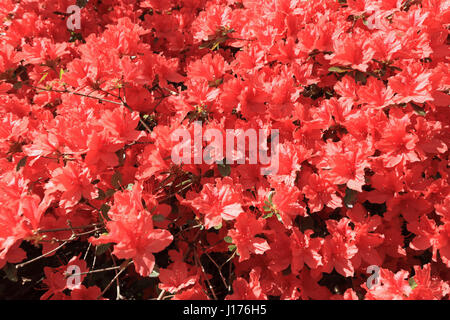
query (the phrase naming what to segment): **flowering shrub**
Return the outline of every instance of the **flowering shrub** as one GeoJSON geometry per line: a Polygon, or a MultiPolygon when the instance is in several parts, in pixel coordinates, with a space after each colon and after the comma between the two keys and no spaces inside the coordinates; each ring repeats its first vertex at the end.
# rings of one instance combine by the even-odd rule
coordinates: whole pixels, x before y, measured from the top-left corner
{"type": "Polygon", "coordinates": [[[175,0],[77,1],[80,25],[69,30],[67,20],[75,18],[65,10],[74,4],[74,0],[0,0],[1,29],[0,54],[0,266],[4,279],[0,293],[6,296],[6,288],[18,288],[16,293],[45,299],[150,298],[167,299],[448,299],[450,291],[450,204],[449,167],[450,121],[448,27],[450,15],[449,0],[314,0],[175,0]],[[261,163],[214,163],[175,164],[170,155],[178,142],[169,137],[177,128],[192,132],[194,123],[224,133],[228,129],[278,130],[279,171],[273,174],[261,174],[261,163]],[[375,286],[367,283],[369,265],[380,268],[375,286]]]}

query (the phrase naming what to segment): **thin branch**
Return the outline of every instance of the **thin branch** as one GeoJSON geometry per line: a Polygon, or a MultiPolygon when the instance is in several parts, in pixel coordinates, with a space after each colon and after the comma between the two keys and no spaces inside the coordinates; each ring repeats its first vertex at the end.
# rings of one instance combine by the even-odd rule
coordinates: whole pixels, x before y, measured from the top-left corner
{"type": "Polygon", "coordinates": [[[79,229],[86,229],[99,226],[103,224],[100,223],[94,223],[96,224],[87,225],[83,226],[63,228],[47,229],[39,229],[34,232],[41,233],[60,232],[63,231],[71,231],[79,229]]]}
{"type": "Polygon", "coordinates": [[[156,300],[162,300],[162,299],[164,296],[166,292],[166,290],[162,290],[160,294],[159,295],[156,300]]]}
{"type": "Polygon", "coordinates": [[[118,105],[123,105],[123,103],[121,102],[114,101],[107,99],[102,98],[80,93],[67,90],[68,89],[63,90],[53,89],[54,88],[49,89],[45,88],[37,87],[30,85],[32,87],[36,89],[50,92],[63,93],[71,94],[83,97],[95,99],[102,102],[106,102],[118,105]]]}
{"type": "Polygon", "coordinates": [[[235,249],[233,253],[221,266],[221,268],[226,264],[232,260],[236,254],[237,251],[235,249]]]}
{"type": "Polygon", "coordinates": [[[183,188],[174,193],[167,196],[161,199],[158,199],[158,202],[163,202],[170,199],[171,198],[177,194],[178,194],[183,191],[189,188],[194,184],[192,183],[189,184],[183,188]]]}
{"type": "Polygon", "coordinates": [[[95,267],[97,255],[97,250],[98,246],[94,246],[94,255],[92,264],[91,269],[94,269],[95,267]]]}
{"type": "Polygon", "coordinates": [[[218,300],[218,299],[215,293],[209,280],[205,270],[200,260],[196,251],[194,251],[194,256],[196,263],[196,264],[200,265],[202,271],[205,277],[205,279],[211,292],[213,296],[214,300],[218,300]]]}
{"type": "MultiPolygon", "coordinates": [[[[120,293],[120,285],[118,277],[116,280],[116,292],[117,292],[116,296],[116,300],[120,300],[122,297],[120,293]]],[[[116,261],[110,248],[108,250],[112,259],[114,266],[117,267],[116,261]]],[[[115,272],[116,276],[117,274],[117,269],[115,272]]],[[[119,267],[120,269],[120,266],[119,267]]]]}
{"type": "MultiPolygon", "coordinates": [[[[133,112],[132,108],[127,104],[126,99],[125,92],[125,88],[123,88],[123,98],[119,97],[120,100],[122,105],[126,107],[130,112],[133,112]]],[[[139,117],[139,121],[142,126],[149,132],[147,133],[151,133],[152,131],[148,125],[144,122],[140,116],[139,117]]]]}
{"type": "Polygon", "coordinates": [[[120,269],[120,266],[116,266],[112,267],[104,268],[102,269],[92,270],[85,272],[78,273],[74,274],[70,274],[71,276],[86,275],[96,273],[107,271],[111,271],[115,270],[120,269]]]}
{"type": "Polygon", "coordinates": [[[199,225],[192,226],[185,229],[181,229],[179,232],[174,235],[174,237],[176,237],[181,233],[186,231],[191,230],[198,228],[202,228],[204,226],[201,224],[197,224],[199,225]]]}
{"type": "Polygon", "coordinates": [[[69,242],[67,241],[66,241],[61,244],[61,245],[54,249],[48,252],[26,262],[16,265],[16,269],[20,268],[31,263],[41,259],[55,252],[61,248],[69,242]]]}
{"type": "MultiPolygon", "coordinates": [[[[203,230],[203,225],[200,225],[201,229],[199,230],[198,231],[185,254],[184,255],[182,260],[184,261],[185,260],[196,245],[196,243],[201,233],[201,230],[203,230]]],[[[160,300],[164,299],[164,296],[166,292],[166,290],[162,290],[158,296],[156,300],[160,300]]]]}
{"type": "MultiPolygon", "coordinates": [[[[120,102],[107,99],[93,96],[89,95],[93,92],[98,91],[98,89],[96,89],[90,93],[88,94],[84,94],[77,92],[66,90],[68,89],[62,90],[54,89],[52,88],[50,89],[38,87],[32,85],[28,85],[36,89],[51,92],[53,92],[71,94],[84,97],[89,98],[95,99],[102,102],[106,102],[118,105],[125,106],[129,111],[134,112],[131,108],[124,100],[119,97],[117,97],[121,100],[120,102]]],[[[140,118],[139,117],[139,121],[150,134],[151,130],[145,122],[140,118]]],[[[105,93],[107,91],[101,90],[105,93]]],[[[111,95],[113,94],[108,93],[111,95]]]]}
{"type": "Polygon", "coordinates": [[[206,251],[205,253],[206,255],[212,262],[216,267],[217,268],[221,279],[226,288],[230,287],[229,286],[224,277],[221,270],[223,268],[219,266],[206,251]]]}
{"type": "Polygon", "coordinates": [[[129,266],[134,262],[130,260],[126,265],[126,266],[121,267],[121,269],[110,282],[102,292],[97,298],[98,299],[103,296],[110,287],[114,282],[127,268],[129,266]]]}
{"type": "Polygon", "coordinates": [[[200,230],[199,229],[193,240],[191,243],[191,244],[186,252],[183,257],[183,260],[184,262],[189,255],[192,250],[196,247],[196,243],[198,239],[200,236],[201,232],[203,229],[203,224],[200,230]]]}
{"type": "Polygon", "coordinates": [[[68,239],[64,239],[62,240],[54,238],[50,240],[39,240],[39,242],[69,242],[73,241],[82,236],[94,233],[98,231],[102,230],[102,228],[98,229],[95,229],[87,232],[81,233],[75,233],[68,239]]]}
{"type": "Polygon", "coordinates": [[[90,241],[87,249],[83,258],[83,260],[86,260],[88,254],[91,247],[92,247],[92,243],[91,245],[90,241]]]}

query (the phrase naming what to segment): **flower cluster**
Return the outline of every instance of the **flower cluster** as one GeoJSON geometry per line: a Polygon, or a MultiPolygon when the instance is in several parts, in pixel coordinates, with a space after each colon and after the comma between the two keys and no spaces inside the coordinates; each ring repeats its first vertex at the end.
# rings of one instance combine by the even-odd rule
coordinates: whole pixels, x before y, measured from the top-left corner
{"type": "Polygon", "coordinates": [[[179,0],[75,1],[80,8],[80,29],[68,30],[66,10],[75,0],[0,0],[0,267],[12,279],[29,271],[43,276],[41,299],[149,298],[170,299],[448,299],[450,292],[450,224],[449,147],[450,143],[449,2],[445,0],[179,0]],[[191,130],[200,122],[205,130],[279,130],[279,170],[274,174],[261,174],[261,164],[235,163],[174,164],[170,154],[177,143],[169,138],[176,129],[191,130]],[[367,268],[374,265],[381,269],[377,285],[367,286],[367,268]],[[81,272],[80,282],[73,284],[65,271],[74,264],[81,272]],[[43,259],[49,266],[29,269],[43,259]]]}

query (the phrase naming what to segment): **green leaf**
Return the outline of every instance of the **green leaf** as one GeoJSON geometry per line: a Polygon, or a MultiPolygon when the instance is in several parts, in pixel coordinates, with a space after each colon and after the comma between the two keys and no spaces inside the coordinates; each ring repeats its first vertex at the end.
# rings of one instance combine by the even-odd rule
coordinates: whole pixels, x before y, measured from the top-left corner
{"type": "Polygon", "coordinates": [[[48,75],[48,72],[46,72],[41,78],[38,83],[38,84],[45,80],[45,79],[48,75]]]}
{"type": "Polygon", "coordinates": [[[27,164],[26,163],[28,157],[26,156],[22,158],[18,163],[16,167],[16,171],[18,171],[27,164]]]}
{"type": "Polygon", "coordinates": [[[98,256],[102,255],[103,254],[108,251],[108,250],[112,245],[112,243],[107,243],[105,244],[101,244],[96,246],[95,255],[98,256]]]}
{"type": "Polygon", "coordinates": [[[267,214],[263,216],[263,219],[265,219],[269,218],[273,216],[273,212],[269,212],[271,213],[267,213],[267,214]]]}
{"type": "Polygon", "coordinates": [[[16,267],[12,264],[11,263],[7,263],[3,269],[8,279],[13,282],[17,282],[18,280],[17,271],[16,267]]]}
{"type": "Polygon", "coordinates": [[[216,41],[218,42],[214,43],[213,47],[210,49],[213,51],[216,49],[218,49],[220,44],[220,41],[216,41]]]}
{"type": "Polygon", "coordinates": [[[151,278],[155,278],[159,276],[160,274],[159,267],[155,265],[155,266],[153,270],[149,276],[151,278]]]}
{"type": "Polygon", "coordinates": [[[333,66],[329,68],[328,71],[331,72],[343,73],[349,71],[348,69],[340,68],[342,67],[333,66]]]}
{"type": "Polygon", "coordinates": [[[419,115],[425,117],[427,113],[426,113],[425,109],[413,103],[411,103],[411,105],[414,111],[419,115]]]}
{"type": "Polygon", "coordinates": [[[227,243],[231,243],[229,244],[233,243],[233,241],[231,237],[230,236],[227,236],[223,238],[225,239],[223,240],[227,243]]]}
{"type": "Polygon", "coordinates": [[[165,220],[166,219],[165,216],[158,214],[157,215],[153,215],[152,217],[153,221],[157,222],[161,222],[165,220]]]}
{"type": "Polygon", "coordinates": [[[409,284],[413,290],[418,286],[417,283],[416,283],[414,278],[410,278],[409,280],[409,284]]]}
{"type": "Polygon", "coordinates": [[[269,203],[272,205],[273,202],[272,201],[273,197],[275,193],[275,191],[271,191],[269,194],[268,199],[269,203]]]}
{"type": "Polygon", "coordinates": [[[218,224],[220,225],[214,226],[215,231],[216,230],[220,230],[222,227],[222,223],[218,224]]]}
{"type": "Polygon", "coordinates": [[[63,68],[61,68],[59,74],[59,79],[62,80],[62,75],[63,77],[64,72],[63,68]]]}
{"type": "Polygon", "coordinates": [[[236,245],[229,245],[228,248],[229,251],[233,251],[237,248],[236,245]]]}
{"type": "Polygon", "coordinates": [[[128,190],[132,190],[132,189],[134,185],[135,184],[131,183],[127,185],[126,188],[128,190]]]}
{"type": "Polygon", "coordinates": [[[218,164],[218,169],[220,173],[222,176],[223,177],[229,176],[231,172],[231,167],[227,164],[218,164]]]}
{"type": "Polygon", "coordinates": [[[282,219],[280,214],[278,213],[276,213],[276,216],[280,223],[281,221],[282,223],[282,219]]]}
{"type": "Polygon", "coordinates": [[[210,86],[208,87],[217,87],[221,84],[223,83],[223,78],[219,78],[221,79],[212,80],[214,81],[209,81],[208,85],[210,86]]]}

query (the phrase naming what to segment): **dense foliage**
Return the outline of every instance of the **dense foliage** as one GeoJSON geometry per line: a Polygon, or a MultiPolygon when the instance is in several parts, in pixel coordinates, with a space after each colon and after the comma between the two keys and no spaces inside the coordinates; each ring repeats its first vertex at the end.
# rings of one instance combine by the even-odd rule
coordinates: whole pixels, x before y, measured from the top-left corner
{"type": "Polygon", "coordinates": [[[81,29],[69,30],[67,9],[75,0],[0,0],[0,263],[0,294],[5,298],[86,299],[448,299],[450,291],[450,206],[449,167],[450,121],[448,28],[450,19],[449,0],[120,0],[76,1],[81,11],[81,29]],[[207,164],[175,165],[170,154],[177,142],[169,137],[178,128],[190,129],[200,120],[204,128],[279,130],[279,172],[261,176],[259,164],[207,164]],[[367,267],[380,266],[379,283],[369,289],[367,267]],[[68,281],[68,267],[75,266],[82,272],[81,283],[68,281]]]}

